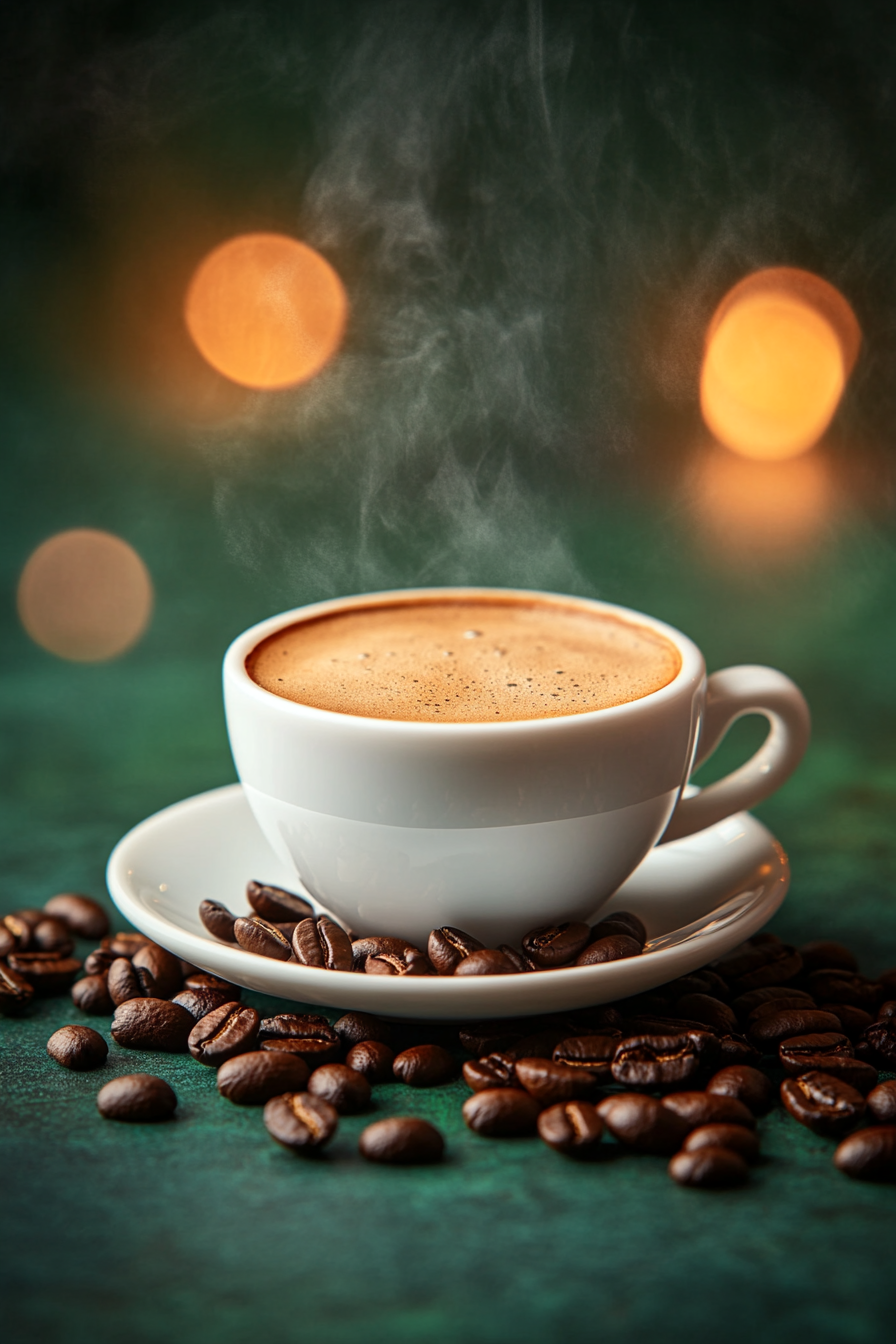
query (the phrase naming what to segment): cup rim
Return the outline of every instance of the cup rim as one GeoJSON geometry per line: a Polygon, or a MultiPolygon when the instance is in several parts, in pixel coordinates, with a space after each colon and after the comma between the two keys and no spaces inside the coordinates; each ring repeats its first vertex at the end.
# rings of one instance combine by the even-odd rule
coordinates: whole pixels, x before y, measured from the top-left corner
{"type": "Polygon", "coordinates": [[[471,737],[479,733],[504,736],[511,732],[543,732],[559,725],[593,724],[636,714],[648,705],[653,706],[672,699],[706,675],[704,657],[695,642],[674,627],[641,611],[597,599],[542,590],[479,586],[440,585],[421,588],[394,589],[353,594],[303,605],[274,615],[246,629],[231,642],[223,658],[223,683],[232,683],[259,705],[278,705],[279,711],[296,719],[333,725],[355,723],[369,730],[393,733],[402,732],[419,736],[444,734],[447,728],[471,737]],[[460,599],[497,598],[543,599],[568,604],[579,604],[649,628],[674,644],[681,658],[681,668],[667,685],[623,704],[573,714],[497,722],[438,722],[384,718],[344,713],[308,705],[274,694],[253,681],[246,668],[247,657],[257,645],[286,627],[338,611],[403,602],[409,603],[446,595],[460,599]]]}

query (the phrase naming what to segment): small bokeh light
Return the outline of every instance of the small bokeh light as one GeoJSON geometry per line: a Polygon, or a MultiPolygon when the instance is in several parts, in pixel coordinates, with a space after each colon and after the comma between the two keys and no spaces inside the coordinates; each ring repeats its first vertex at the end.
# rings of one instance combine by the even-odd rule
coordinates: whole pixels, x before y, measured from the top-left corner
{"type": "Polygon", "coordinates": [[[742,455],[756,459],[779,460],[802,454],[822,437],[834,414],[859,351],[861,335],[853,310],[839,291],[816,275],[792,268],[772,268],[750,275],[727,294],[715,314],[708,330],[700,387],[701,410],[708,428],[722,444],[742,455]]]}
{"type": "Polygon", "coordinates": [[[752,568],[806,554],[827,532],[835,514],[835,495],[829,465],[823,456],[816,454],[799,456],[783,461],[752,461],[714,447],[699,459],[690,483],[694,511],[705,539],[711,543],[714,555],[739,563],[748,559],[752,568]]]}
{"type": "Polygon", "coordinates": [[[253,233],[235,237],[215,248],[198,266],[187,291],[184,312],[187,329],[200,352],[214,369],[240,385],[273,391],[307,381],[319,372],[339,348],[349,307],[342,281],[327,261],[315,250],[293,238],[273,233],[253,233]]]}
{"type": "Polygon", "coordinates": [[[90,529],[74,529],[54,535],[39,546],[28,559],[18,585],[18,610],[23,626],[34,641],[53,654],[72,661],[97,662],[114,658],[132,646],[143,634],[149,622],[153,604],[153,585],[143,560],[127,542],[107,532],[90,529]]]}

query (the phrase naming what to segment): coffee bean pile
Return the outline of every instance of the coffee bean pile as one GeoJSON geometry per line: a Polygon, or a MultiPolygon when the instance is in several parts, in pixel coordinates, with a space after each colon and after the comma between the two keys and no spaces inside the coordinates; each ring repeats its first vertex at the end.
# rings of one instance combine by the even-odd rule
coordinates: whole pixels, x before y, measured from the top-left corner
{"type": "Polygon", "coordinates": [[[536,927],[525,936],[519,949],[505,943],[490,949],[462,930],[447,926],[431,931],[425,952],[402,938],[387,935],[353,939],[349,933],[326,916],[316,917],[308,902],[285,890],[253,881],[247,885],[247,898],[254,914],[238,917],[219,902],[203,900],[198,911],[205,928],[221,941],[270,958],[323,969],[392,976],[507,975],[597,964],[642,955],[647,939],[645,927],[636,915],[617,911],[596,925],[568,922],[536,927]]]}
{"type": "MultiPolygon", "coordinates": [[[[872,981],[860,974],[853,953],[836,943],[819,941],[792,948],[770,933],[760,933],[713,965],[634,998],[568,1014],[467,1024],[458,1033],[427,1024],[392,1026],[368,1014],[349,1012],[333,1023],[318,1014],[282,1013],[266,1019],[243,1001],[240,988],[195,968],[137,933],[108,934],[106,915],[89,897],[68,894],[0,919],[0,1012],[24,1013],[35,996],[66,992],[84,1015],[111,1015],[111,1037],[122,1048],[191,1054],[198,1064],[216,1069],[219,1094],[234,1105],[261,1107],[271,1139],[294,1152],[313,1153],[333,1139],[341,1116],[364,1113],[371,1105],[372,1087],[394,1079],[416,1088],[440,1086],[462,1075],[471,1091],[462,1114],[471,1131],[488,1139],[535,1135],[566,1159],[599,1160],[624,1152],[668,1155],[670,1176],[681,1185],[710,1190],[742,1185],[761,1154],[756,1122],[779,1101],[792,1118],[819,1135],[839,1141],[832,1160],[852,1179],[896,1182],[896,1077],[880,1081],[879,1071],[896,1072],[896,967],[872,981]],[[75,935],[101,940],[83,963],[72,956],[75,935]],[[468,1055],[461,1071],[457,1046],[468,1055]]],[[[645,933],[636,916],[619,913],[594,928],[566,923],[533,931],[519,948],[484,949],[459,929],[434,930],[425,953],[394,937],[353,940],[332,921],[309,914],[299,896],[251,883],[252,918],[203,914],[218,937],[243,935],[254,949],[288,947],[286,959],[376,974],[460,974],[465,963],[518,958],[513,973],[573,965],[606,941],[643,945],[645,933]],[[285,910],[301,919],[272,919],[285,910]]],[[[445,1149],[442,1134],[417,1116],[378,1120],[363,1131],[358,1149],[368,1161],[395,1165],[439,1162],[445,1149]]],[[[162,1121],[173,1117],[178,1100],[166,1080],[136,1072],[107,1083],[96,1097],[101,1116],[124,1122],[162,1121]]],[[[109,1047],[100,1032],[81,1024],[61,1027],[48,1041],[48,1054],[63,1067],[85,1071],[103,1066],[109,1047]]]]}

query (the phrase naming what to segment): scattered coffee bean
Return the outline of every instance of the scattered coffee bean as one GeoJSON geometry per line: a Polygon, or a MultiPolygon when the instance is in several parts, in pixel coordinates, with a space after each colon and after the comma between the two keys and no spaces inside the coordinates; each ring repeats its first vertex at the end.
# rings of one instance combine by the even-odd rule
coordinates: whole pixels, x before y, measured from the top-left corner
{"type": "Polygon", "coordinates": [[[838,1169],[854,1179],[878,1182],[896,1182],[896,1125],[886,1125],[861,1130],[849,1136],[840,1143],[834,1155],[833,1162],[838,1169]]]}
{"type": "Polygon", "coordinates": [[[432,1044],[426,1044],[413,1047],[398,1054],[393,1061],[393,1073],[396,1079],[412,1087],[429,1087],[443,1084],[454,1078],[458,1071],[458,1066],[453,1056],[441,1046],[432,1044]]]}
{"type": "Polygon", "coordinates": [[[37,951],[52,952],[61,957],[68,957],[74,949],[74,940],[70,931],[67,926],[62,920],[52,917],[47,917],[39,922],[31,931],[30,947],[37,951]]]}
{"type": "Polygon", "coordinates": [[[560,967],[573,961],[589,941],[590,929],[585,923],[567,923],[540,926],[530,931],[522,940],[522,952],[539,966],[546,969],[560,967]]]}
{"type": "Polygon", "coordinates": [[[742,1185],[747,1181],[749,1173],[745,1160],[735,1151],[727,1147],[703,1147],[693,1151],[681,1151],[671,1159],[668,1169],[669,1174],[678,1184],[692,1188],[709,1189],[726,1189],[742,1185]]]}
{"type": "Polygon", "coordinates": [[[393,1031],[389,1025],[373,1015],[357,1012],[348,1012],[332,1025],[344,1048],[348,1049],[363,1042],[377,1041],[390,1046],[393,1041],[393,1031]]]}
{"type": "Polygon", "coordinates": [[[275,1097],[267,1102],[264,1109],[264,1123],[271,1136],[283,1146],[295,1151],[311,1151],[324,1147],[330,1140],[338,1128],[338,1113],[327,1101],[306,1092],[294,1092],[275,1097]]]}
{"type": "Polygon", "coordinates": [[[588,1035],[590,1036],[567,1037],[556,1046],[552,1055],[553,1061],[575,1068],[584,1069],[596,1080],[603,1083],[613,1082],[611,1065],[617,1048],[617,1039],[610,1035],[588,1035]]]}
{"type": "Polygon", "coordinates": [[[106,976],[95,974],[86,976],[72,985],[70,990],[72,1001],[81,1011],[89,1015],[111,1015],[115,1006],[109,994],[106,976]]]}
{"type": "Polygon", "coordinates": [[[554,1050],[567,1033],[563,1026],[554,1028],[549,1027],[521,1037],[503,1051],[515,1059],[530,1057],[552,1059],[554,1050]]]}
{"type": "Polygon", "coordinates": [[[97,975],[106,976],[113,962],[118,959],[118,955],[110,949],[98,947],[91,951],[84,960],[83,969],[86,975],[97,975]]]}
{"type": "Polygon", "coordinates": [[[200,919],[206,929],[216,938],[223,942],[230,944],[236,944],[237,940],[234,931],[234,925],[236,917],[226,906],[219,902],[207,899],[200,902],[199,909],[200,919]]]}
{"type": "Polygon", "coordinates": [[[704,1033],[691,1032],[675,1035],[640,1035],[623,1040],[617,1047],[611,1067],[614,1080],[626,1088],[650,1090],[677,1087],[695,1079],[705,1065],[714,1062],[718,1052],[713,1056],[699,1038],[704,1033]]]}
{"type": "Polygon", "coordinates": [[[259,916],[251,917],[238,917],[234,923],[234,934],[238,944],[246,951],[261,956],[286,962],[293,955],[289,939],[272,923],[259,916]]]}
{"type": "Polygon", "coordinates": [[[409,946],[397,951],[383,951],[367,956],[364,965],[364,972],[368,974],[399,976],[426,976],[434,974],[431,964],[426,956],[416,948],[409,946]]]}
{"type": "Polygon", "coordinates": [[[300,1054],[312,1068],[339,1060],[343,1052],[342,1042],[334,1029],[321,1014],[287,1014],[279,1015],[260,1021],[259,1038],[264,1049],[275,1049],[288,1048],[291,1053],[300,1054]]]}
{"type": "Polygon", "coordinates": [[[607,1128],[617,1141],[638,1151],[660,1154],[671,1154],[677,1150],[689,1131],[689,1124],[653,1097],[640,1093],[619,1093],[607,1097],[598,1104],[597,1111],[607,1128]]]}
{"type": "Polygon", "coordinates": [[[609,935],[590,943],[577,957],[575,964],[581,966],[600,964],[641,955],[643,946],[634,939],[622,933],[609,935]]]}
{"type": "Polygon", "coordinates": [[[896,1124],[896,1079],[891,1079],[880,1083],[869,1092],[865,1099],[868,1112],[876,1124],[896,1124]]]}
{"type": "Polygon", "coordinates": [[[118,1077],[105,1085],[97,1095],[96,1104],[100,1113],[104,1118],[127,1122],[146,1122],[166,1120],[172,1117],[177,1105],[176,1095],[168,1083],[158,1077],[143,1073],[137,1073],[118,1077]]]}
{"type": "Polygon", "coordinates": [[[702,1125],[691,1131],[684,1142],[682,1150],[686,1152],[693,1152],[708,1147],[721,1147],[736,1152],[748,1163],[755,1162],[760,1155],[760,1145],[758,1137],[753,1130],[736,1123],[713,1122],[702,1125]]]}
{"type": "Polygon", "coordinates": [[[356,1114],[369,1108],[371,1100],[371,1087],[368,1079],[348,1065],[333,1063],[320,1066],[312,1072],[308,1085],[309,1093],[328,1101],[340,1115],[356,1114]]]}
{"type": "Polygon", "coordinates": [[[593,1076],[586,1070],[545,1059],[529,1057],[517,1059],[514,1064],[517,1081],[544,1107],[569,1100],[586,1098],[594,1093],[596,1085],[593,1076]]]}
{"type": "MultiPolygon", "coordinates": [[[[896,1018],[887,1017],[876,1021],[864,1031],[856,1044],[856,1055],[878,1068],[896,1071],[896,1018]]],[[[13,966],[13,958],[9,957],[9,964],[13,966]]]]}
{"type": "Polygon", "coordinates": [[[776,1052],[781,1042],[794,1037],[822,1033],[840,1033],[840,1021],[831,1014],[815,1009],[805,1009],[789,1008],[761,1018],[750,1027],[749,1037],[753,1044],[770,1054],[776,1052]]]}
{"type": "Polygon", "coordinates": [[[372,1123],[362,1133],[359,1140],[359,1153],[368,1161],[391,1165],[416,1165],[434,1163],[442,1159],[444,1152],[444,1139],[436,1128],[424,1120],[413,1117],[392,1117],[372,1123]]]}
{"type": "Polygon", "coordinates": [[[798,1007],[813,1008],[817,1007],[816,1000],[807,991],[787,986],[769,986],[741,994],[732,1000],[731,1005],[742,1021],[746,1021],[757,1007],[771,1003],[780,1003],[784,1001],[798,1007]]]}
{"type": "Polygon", "coordinates": [[[503,1019],[492,1022],[469,1023],[459,1029],[458,1036],[461,1047],[470,1054],[480,1058],[492,1053],[502,1051],[522,1038],[527,1029],[523,1023],[509,1019],[503,1019]]]}
{"type": "Polygon", "coordinates": [[[466,957],[460,961],[454,971],[454,976],[491,975],[517,974],[518,970],[511,959],[498,949],[480,949],[472,952],[466,957]]]}
{"type": "Polygon", "coordinates": [[[662,1098],[661,1104],[676,1114],[692,1128],[713,1124],[733,1124],[753,1130],[756,1122],[753,1113],[744,1103],[733,1097],[701,1091],[683,1091],[670,1094],[662,1098]]]}
{"type": "Polygon", "coordinates": [[[476,1133],[486,1137],[518,1137],[534,1133],[541,1108],[538,1102],[526,1090],[513,1088],[494,1088],[475,1092],[463,1105],[463,1118],[468,1127],[476,1133]]]}
{"type": "Polygon", "coordinates": [[[170,1053],[178,1053],[186,1050],[188,1038],[194,1026],[194,1020],[186,1009],[168,1001],[150,997],[130,999],[116,1007],[110,1030],[117,1044],[125,1048],[143,1050],[157,1050],[170,1053]]]}
{"type": "Polygon", "coordinates": [[[292,949],[297,961],[303,965],[343,971],[351,971],[353,962],[352,944],[344,929],[326,916],[317,919],[309,918],[297,923],[292,935],[292,949]]]}
{"type": "Polygon", "coordinates": [[[829,1012],[836,1016],[840,1022],[842,1031],[848,1036],[851,1041],[857,1041],[864,1031],[874,1020],[871,1013],[854,1005],[842,1004],[823,1004],[819,1005],[822,1011],[829,1012]]]}
{"type": "Polygon", "coordinates": [[[72,893],[63,893],[50,898],[43,907],[46,914],[62,921],[74,936],[86,939],[100,939],[107,935],[109,928],[109,921],[105,909],[97,902],[88,896],[72,893]]]}
{"type": "Polygon", "coordinates": [[[498,1052],[493,1053],[477,1061],[466,1061],[463,1066],[463,1078],[472,1091],[480,1091],[498,1087],[519,1087],[515,1069],[515,1062],[512,1055],[498,1052]]]}
{"type": "Polygon", "coordinates": [[[718,1037],[720,1056],[720,1062],[735,1065],[747,1065],[758,1064],[762,1057],[760,1051],[746,1041],[743,1036],[734,1033],[718,1037]]]}
{"type": "Polygon", "coordinates": [[[774,1099],[773,1087],[768,1077],[757,1069],[748,1065],[731,1065],[723,1068],[710,1079],[706,1087],[707,1094],[731,1097],[741,1102],[755,1115],[764,1115],[770,1110],[774,1099]]]}
{"type": "Polygon", "coordinates": [[[670,983],[666,988],[672,993],[674,1002],[685,995],[695,993],[706,994],[727,1003],[729,997],[728,986],[723,978],[708,968],[703,968],[698,971],[692,972],[670,983]]]}
{"type": "Polygon", "coordinates": [[[556,1104],[541,1112],[537,1121],[538,1134],[549,1147],[567,1156],[578,1158],[591,1158],[598,1154],[604,1129],[604,1125],[595,1107],[587,1101],[571,1100],[556,1104]]]}
{"type": "Polygon", "coordinates": [[[76,1071],[92,1070],[101,1066],[108,1056],[108,1045],[102,1036],[91,1028],[79,1025],[67,1025],[57,1030],[50,1038],[47,1044],[47,1053],[60,1064],[69,1069],[76,1071]]]}
{"type": "Polygon", "coordinates": [[[833,968],[856,972],[858,968],[857,960],[851,951],[837,942],[822,940],[815,940],[801,945],[798,949],[803,961],[803,969],[806,973],[819,969],[829,969],[833,968]]]}
{"type": "Polygon", "coordinates": [[[877,1015],[877,1019],[896,1018],[896,1000],[889,1000],[882,1003],[879,1008],[877,1015]]]}
{"type": "Polygon", "coordinates": [[[12,950],[24,952],[31,949],[31,934],[33,929],[43,917],[43,912],[31,911],[18,911],[9,913],[2,917],[2,924],[8,935],[12,937],[14,946],[12,950]]]}
{"type": "Polygon", "coordinates": [[[274,923],[291,921],[297,922],[314,915],[313,909],[309,902],[300,896],[277,887],[251,881],[247,884],[246,893],[248,902],[257,915],[266,921],[274,923]]]}
{"type": "Polygon", "coordinates": [[[134,967],[130,958],[119,957],[110,965],[106,981],[107,992],[113,1004],[117,1006],[132,999],[143,997],[162,997],[153,993],[154,986],[151,974],[145,967],[140,971],[134,967]]]}
{"type": "Polygon", "coordinates": [[[458,929],[449,926],[445,926],[434,930],[430,933],[427,946],[427,955],[437,974],[442,975],[452,975],[461,961],[475,951],[481,950],[484,945],[478,940],[458,929]]]}
{"type": "Polygon", "coordinates": [[[194,1024],[191,1018],[191,1029],[187,1043],[190,1054],[201,1063],[215,1068],[235,1056],[255,1050],[259,1031],[259,1015],[255,1009],[247,1005],[228,1003],[214,1010],[194,1024]]]}
{"type": "Polygon", "coordinates": [[[29,982],[37,995],[46,996],[55,995],[69,988],[82,965],[81,961],[72,957],[60,957],[52,952],[16,952],[8,954],[7,961],[8,967],[29,982]]]}
{"type": "Polygon", "coordinates": [[[308,1082],[310,1069],[302,1058],[283,1052],[250,1051],[232,1057],[221,1064],[217,1074],[217,1087],[222,1096],[237,1105],[252,1106],[262,1105],[272,1098],[288,1092],[303,1092],[308,1082]]]}
{"type": "Polygon", "coordinates": [[[8,954],[16,949],[17,943],[16,939],[13,933],[9,930],[4,922],[0,920],[0,959],[5,958],[8,954]]]}
{"type": "Polygon", "coordinates": [[[522,953],[516,949],[507,944],[500,944],[498,950],[510,961],[517,973],[529,973],[538,970],[538,966],[522,953]]]}
{"type": "Polygon", "coordinates": [[[139,948],[150,941],[146,936],[140,933],[128,931],[121,931],[109,936],[103,937],[100,945],[103,950],[110,950],[117,956],[122,956],[130,959],[139,948]]]}
{"type": "Polygon", "coordinates": [[[868,1010],[875,1006],[877,991],[864,977],[844,970],[819,970],[808,974],[807,985],[809,990],[819,1002],[840,1003],[853,1005],[868,1010]]]}
{"type": "MultiPolygon", "coordinates": [[[[820,1007],[813,1002],[807,1003],[803,997],[794,993],[790,995],[784,995],[772,1001],[758,1005],[748,1016],[746,1026],[748,1031],[752,1032],[754,1025],[763,1019],[771,1017],[791,1009],[802,1010],[816,1010],[820,1007]]],[[[820,1008],[821,1011],[831,1011],[831,1009],[820,1008]]]]}
{"type": "Polygon", "coordinates": [[[865,1114],[865,1100],[858,1091],[836,1078],[820,1072],[809,1072],[797,1078],[788,1078],[781,1084],[780,1093],[783,1104],[793,1117],[816,1133],[827,1137],[838,1137],[861,1120],[865,1114]]]}
{"type": "Polygon", "coordinates": [[[34,997],[34,988],[23,976],[14,971],[7,965],[0,962],[0,1013],[7,1016],[15,1015],[24,1011],[31,1003],[34,997]]]}
{"type": "Polygon", "coordinates": [[[738,1019],[732,1008],[715,997],[699,993],[683,995],[676,1003],[675,1008],[677,1014],[703,1024],[720,1035],[729,1034],[738,1030],[738,1019]]]}
{"type": "Polygon", "coordinates": [[[174,996],[171,1001],[184,1007],[193,1017],[196,1022],[227,1002],[235,1002],[221,990],[207,989],[184,989],[174,996]]]}
{"type": "Polygon", "coordinates": [[[362,1074],[371,1084],[388,1082],[393,1076],[394,1051],[388,1045],[379,1041],[369,1040],[360,1042],[348,1051],[345,1061],[348,1067],[362,1074]]]}
{"type": "Polygon", "coordinates": [[[802,958],[795,948],[779,942],[769,942],[758,945],[752,943],[745,944],[715,964],[715,970],[731,983],[737,994],[764,987],[782,985],[799,974],[802,968],[802,958]]]}
{"type": "Polygon", "coordinates": [[[787,1074],[794,1076],[813,1071],[820,1071],[840,1079],[864,1094],[874,1087],[878,1079],[878,1070],[868,1063],[854,1058],[852,1046],[845,1036],[834,1032],[794,1038],[783,1042],[779,1048],[779,1058],[787,1074]]]}
{"type": "Polygon", "coordinates": [[[600,940],[604,937],[619,934],[631,937],[643,947],[647,940],[647,932],[645,926],[638,916],[630,912],[618,911],[608,915],[589,931],[588,943],[600,940]]]}
{"type": "Polygon", "coordinates": [[[225,1002],[239,1002],[242,995],[242,988],[216,976],[205,972],[195,972],[185,977],[183,988],[193,990],[202,990],[209,989],[221,992],[225,995],[225,1002]]]}

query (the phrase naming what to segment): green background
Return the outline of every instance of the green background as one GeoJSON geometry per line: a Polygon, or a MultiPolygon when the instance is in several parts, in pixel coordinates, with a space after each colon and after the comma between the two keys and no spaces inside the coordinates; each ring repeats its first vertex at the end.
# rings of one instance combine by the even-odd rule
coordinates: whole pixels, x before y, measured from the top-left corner
{"type": "MultiPolygon", "coordinates": [[[[273,611],[346,591],[447,581],[519,584],[597,595],[663,616],[699,641],[711,669],[744,660],[779,665],[803,686],[814,712],[814,742],[796,777],[758,811],[790,852],[794,885],[773,929],[796,943],[818,935],[846,940],[871,974],[895,963],[894,862],[896,599],[891,438],[896,365],[894,21],[886,7],[788,4],[642,6],[554,4],[275,5],[60,4],[6,9],[0,362],[3,910],[40,903],[59,889],[104,893],[104,859],[122,832],[159,807],[234,778],[219,701],[219,657],[236,632],[273,611]],[[695,477],[709,453],[695,403],[701,335],[717,301],[743,273],[770,264],[806,266],[837,284],[856,307],[865,349],[834,427],[816,451],[832,493],[827,515],[802,539],[764,522],[727,538],[702,524],[695,477]],[[235,396],[193,357],[180,326],[179,297],[192,267],[211,244],[244,228],[281,228],[319,246],[345,278],[353,313],[342,353],[315,383],[287,394],[235,396]],[[135,649],[105,666],[66,664],[31,644],[16,620],[15,587],[27,555],[49,534],[82,525],[123,535],[147,563],[157,592],[153,625],[135,649]]],[[[345,1120],[324,1161],[298,1162],[269,1142],[259,1116],[218,1099],[212,1073],[183,1058],[112,1054],[100,1075],[69,1075],[45,1057],[44,1042],[73,1013],[60,998],[21,1021],[0,1019],[2,1312],[15,1340],[418,1340],[575,1340],[812,1338],[873,1344],[890,1338],[894,1192],[848,1182],[830,1166],[831,1145],[776,1114],[760,1123],[767,1160],[744,1191],[709,1196],[673,1187],[658,1158],[573,1167],[531,1140],[499,1144],[477,1139],[461,1125],[462,1084],[424,1093],[378,1088],[377,1111],[427,1114],[445,1130],[450,1158],[441,1169],[391,1172],[362,1165],[355,1146],[364,1118],[345,1120]],[[168,1077],[181,1100],[175,1124],[137,1129],[102,1122],[92,1101],[102,1079],[137,1067],[168,1077]]],[[[733,731],[710,771],[727,769],[758,740],[753,723],[733,731]]]]}

